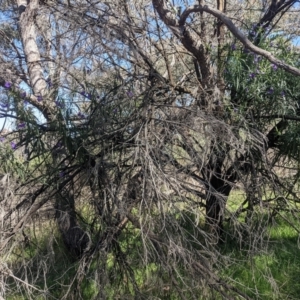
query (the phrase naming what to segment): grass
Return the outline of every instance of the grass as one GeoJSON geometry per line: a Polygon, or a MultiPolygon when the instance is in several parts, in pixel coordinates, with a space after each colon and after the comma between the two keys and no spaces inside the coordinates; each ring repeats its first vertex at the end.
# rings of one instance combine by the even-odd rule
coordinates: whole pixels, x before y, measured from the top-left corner
{"type": "MultiPolygon", "coordinates": [[[[248,245],[249,236],[244,235],[242,243],[228,234],[224,244],[219,249],[225,259],[219,262],[217,268],[220,276],[229,283],[237,287],[245,293],[252,299],[299,299],[300,291],[300,265],[299,234],[296,229],[300,227],[300,221],[290,213],[284,212],[282,216],[278,215],[270,222],[269,216],[260,211],[253,220],[252,231],[259,230],[267,224],[267,230],[263,233],[264,238],[258,249],[248,245]]],[[[31,238],[31,244],[17,246],[7,262],[13,265],[16,271],[15,275],[24,278],[24,268],[22,264],[26,263],[29,270],[28,280],[35,278],[35,285],[42,290],[47,287],[54,299],[61,299],[71,283],[78,266],[77,262],[71,260],[56,230],[50,230],[54,225],[46,222],[43,226],[43,230],[27,233],[31,238]],[[43,259],[46,263],[45,267],[39,269],[39,264],[43,259]],[[49,252],[50,237],[54,237],[51,251],[49,252]]],[[[172,292],[167,272],[161,268],[155,261],[149,261],[145,266],[141,262],[143,245],[138,231],[129,225],[119,239],[122,250],[126,255],[139,288],[145,299],[169,299],[174,300],[181,299],[172,292]]],[[[96,259],[92,264],[81,284],[82,300],[102,299],[105,292],[106,299],[135,299],[133,287],[129,279],[129,274],[122,273],[121,267],[117,265],[117,257],[111,252],[106,259],[106,268],[111,274],[109,278],[103,280],[96,259]],[[104,288],[99,291],[99,281],[103,282],[104,288]]],[[[181,225],[188,232],[194,232],[194,223],[203,227],[203,222],[197,220],[188,212],[181,225]]],[[[235,211],[243,200],[243,195],[235,190],[230,196],[228,206],[230,210],[235,211]]],[[[6,299],[13,300],[29,299],[21,289],[13,291],[6,299]]],[[[51,297],[41,295],[37,292],[32,299],[51,299],[51,297]]],[[[198,289],[196,299],[204,299],[202,293],[198,289]]],[[[182,291],[186,296],[193,292],[182,287],[182,291]]],[[[217,297],[211,296],[211,299],[220,299],[217,297]]],[[[13,288],[14,282],[9,282],[13,288]]],[[[181,214],[185,215],[183,209],[181,214]]],[[[210,299],[207,295],[206,299],[210,299]]]]}
{"type": "MultiPolygon", "coordinates": [[[[268,242],[265,247],[257,253],[249,253],[249,248],[245,247],[244,249],[239,247],[232,241],[227,242],[222,250],[224,254],[231,258],[234,262],[222,270],[223,278],[231,278],[232,283],[249,295],[253,299],[299,299],[300,291],[300,262],[299,239],[299,233],[284,220],[279,215],[269,227],[267,232],[268,242]]],[[[284,217],[289,219],[289,221],[299,228],[300,221],[287,212],[284,217]]]]}

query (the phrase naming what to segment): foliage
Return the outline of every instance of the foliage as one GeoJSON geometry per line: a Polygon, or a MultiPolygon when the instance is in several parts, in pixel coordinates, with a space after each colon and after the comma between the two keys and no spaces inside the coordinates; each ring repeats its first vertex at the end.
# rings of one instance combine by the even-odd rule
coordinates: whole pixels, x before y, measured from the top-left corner
{"type": "MultiPolygon", "coordinates": [[[[265,283],[256,282],[253,286],[237,286],[234,281],[236,266],[232,257],[226,253],[230,238],[250,253],[258,253],[266,248],[269,224],[284,212],[298,212],[298,167],[294,161],[298,159],[299,85],[299,49],[292,44],[290,31],[286,25],[288,19],[298,20],[292,7],[297,1],[286,1],[266,3],[254,2],[261,12],[249,17],[248,3],[219,1],[216,5],[203,6],[190,2],[154,0],[149,1],[55,1],[18,1],[1,3],[3,8],[0,34],[5,38],[0,45],[0,84],[2,88],[0,103],[0,117],[14,123],[2,134],[1,155],[3,159],[1,188],[10,190],[2,200],[0,247],[3,273],[0,294],[14,296],[9,289],[11,285],[26,298],[55,297],[60,299],[154,297],[178,299],[211,298],[253,297],[253,290],[261,286],[255,297],[262,295],[265,283]],[[243,199],[237,198],[233,209],[229,196],[237,187],[244,192],[243,199]],[[35,227],[38,222],[49,231],[49,235],[39,239],[35,227]],[[288,161],[293,173],[287,177],[280,174],[288,161]],[[17,239],[24,239],[24,247],[18,246],[17,239]],[[224,271],[223,262],[229,267],[224,271]],[[14,181],[10,186],[10,174],[14,181]]],[[[263,256],[247,255],[236,249],[246,266],[254,260],[258,275],[263,256]]],[[[270,281],[277,275],[273,271],[266,275],[270,281]]],[[[280,297],[280,292],[276,284],[270,284],[280,297]]]]}

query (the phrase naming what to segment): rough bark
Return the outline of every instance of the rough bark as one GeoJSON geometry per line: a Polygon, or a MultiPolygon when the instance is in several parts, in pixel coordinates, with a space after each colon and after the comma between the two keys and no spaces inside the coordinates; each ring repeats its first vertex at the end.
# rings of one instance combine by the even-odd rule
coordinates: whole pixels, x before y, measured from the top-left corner
{"type": "Polygon", "coordinates": [[[164,0],[153,0],[152,2],[159,15],[162,20],[181,41],[188,51],[192,53],[198,60],[203,71],[203,76],[206,77],[210,75],[209,69],[209,65],[207,61],[208,57],[204,55],[203,48],[201,41],[194,35],[190,34],[185,25],[186,21],[190,14],[198,12],[205,12],[214,16],[227,27],[230,32],[248,49],[255,53],[264,57],[272,63],[292,74],[300,76],[300,71],[299,69],[289,65],[277,58],[271,53],[256,46],[236,27],[230,18],[226,16],[226,14],[216,9],[211,8],[206,5],[196,5],[188,7],[182,14],[179,21],[176,18],[175,14],[168,9],[164,0]]]}
{"type": "Polygon", "coordinates": [[[277,58],[269,52],[256,46],[236,27],[229,17],[228,17],[223,13],[215,9],[211,8],[206,5],[205,6],[199,5],[195,5],[190,7],[185,10],[181,16],[179,23],[184,24],[187,18],[191,13],[198,12],[206,12],[214,16],[224,23],[234,36],[248,49],[255,53],[264,57],[272,63],[283,69],[288,72],[295,75],[300,76],[300,71],[299,69],[289,65],[282,61],[277,58]]]}
{"type": "Polygon", "coordinates": [[[207,192],[206,199],[206,222],[209,232],[213,234],[216,238],[217,242],[221,241],[223,229],[223,217],[227,199],[231,191],[232,187],[223,180],[213,175],[209,183],[210,188],[207,192]]]}
{"type": "Polygon", "coordinates": [[[45,118],[49,121],[50,115],[50,109],[51,103],[50,99],[44,99],[46,95],[47,84],[44,77],[43,72],[40,53],[36,42],[37,36],[34,21],[39,5],[39,1],[37,0],[26,1],[22,0],[18,0],[17,3],[20,16],[19,23],[19,28],[28,71],[29,78],[31,87],[35,97],[30,98],[32,104],[39,108],[43,113],[45,118]],[[43,101],[42,103],[38,101],[38,96],[42,97],[43,101]]]}
{"type": "Polygon", "coordinates": [[[72,186],[56,197],[56,217],[59,229],[65,245],[70,252],[76,259],[81,258],[84,252],[89,249],[90,243],[90,239],[87,233],[79,226],[76,215],[75,208],[75,199],[72,186]]]}
{"type": "MultiPolygon", "coordinates": [[[[49,123],[54,120],[53,115],[51,112],[54,101],[47,93],[47,84],[43,74],[44,72],[41,61],[41,57],[36,40],[37,40],[37,30],[35,24],[35,20],[39,7],[39,0],[17,0],[20,17],[19,26],[24,52],[28,69],[28,73],[32,90],[35,96],[34,99],[30,98],[34,105],[39,107],[44,116],[49,123]],[[42,101],[38,101],[38,97],[42,97],[42,101]]],[[[56,206],[57,212],[56,216],[58,224],[64,243],[73,255],[77,258],[81,256],[88,246],[89,242],[89,238],[83,229],[78,224],[75,211],[75,200],[72,188],[69,191],[65,188],[63,195],[56,197],[56,206]]]]}
{"type": "Polygon", "coordinates": [[[20,15],[20,21],[19,23],[24,52],[26,59],[32,89],[35,95],[39,95],[44,96],[46,91],[47,85],[43,75],[43,69],[41,63],[41,59],[38,47],[36,41],[37,37],[36,34],[36,30],[34,22],[34,19],[39,6],[39,0],[31,0],[27,6],[27,1],[19,0],[18,4],[20,15]]]}

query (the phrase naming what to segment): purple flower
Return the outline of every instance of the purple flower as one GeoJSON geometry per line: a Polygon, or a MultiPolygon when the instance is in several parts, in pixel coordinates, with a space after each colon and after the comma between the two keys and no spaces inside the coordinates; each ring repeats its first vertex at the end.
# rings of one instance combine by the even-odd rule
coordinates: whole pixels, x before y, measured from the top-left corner
{"type": "Polygon", "coordinates": [[[55,147],[60,148],[62,147],[62,142],[60,140],[56,145],[55,147]]]}
{"type": "Polygon", "coordinates": [[[271,67],[275,72],[278,68],[279,67],[275,64],[272,64],[271,67]]]}
{"type": "Polygon", "coordinates": [[[253,30],[249,32],[249,36],[251,37],[255,37],[257,33],[257,32],[253,30]]]}
{"type": "Polygon", "coordinates": [[[118,109],[116,108],[113,110],[114,111],[112,112],[116,114],[118,111],[118,109]]]}
{"type": "Polygon", "coordinates": [[[60,108],[64,108],[64,103],[63,103],[59,101],[55,101],[55,105],[60,108]]]}
{"type": "Polygon", "coordinates": [[[4,142],[5,140],[5,138],[4,137],[0,137],[0,142],[4,142]]]}
{"type": "Polygon", "coordinates": [[[65,172],[64,171],[60,171],[59,174],[60,179],[61,178],[65,176],[65,172]]]}
{"type": "Polygon", "coordinates": [[[252,27],[249,33],[249,36],[254,37],[255,37],[260,28],[256,25],[252,25],[252,27]]]}
{"type": "Polygon", "coordinates": [[[84,90],[79,93],[83,96],[85,96],[85,91],[84,90]]]}
{"type": "Polygon", "coordinates": [[[26,97],[26,92],[21,92],[20,95],[21,98],[25,99],[26,97]]]}
{"type": "Polygon", "coordinates": [[[26,126],[25,122],[20,123],[18,124],[18,128],[22,129],[26,127],[26,126]]]}
{"type": "Polygon", "coordinates": [[[91,99],[92,95],[89,93],[87,93],[86,96],[89,100],[91,99]]]}
{"type": "Polygon", "coordinates": [[[261,56],[255,55],[254,58],[254,63],[257,64],[261,61],[262,57],[261,59],[261,56]]]}
{"type": "Polygon", "coordinates": [[[270,31],[272,29],[272,25],[271,27],[270,25],[265,28],[266,31],[270,31]]]}
{"type": "Polygon", "coordinates": [[[247,54],[251,52],[246,48],[244,48],[243,53],[247,54]]]}
{"type": "Polygon", "coordinates": [[[85,119],[85,115],[81,112],[78,112],[77,116],[81,119],[85,119]]]}
{"type": "Polygon", "coordinates": [[[4,86],[6,89],[10,89],[12,84],[9,82],[5,82],[4,86]]]}
{"type": "Polygon", "coordinates": [[[40,95],[39,96],[38,94],[37,99],[40,103],[43,99],[44,98],[40,95]]]}
{"type": "Polygon", "coordinates": [[[131,92],[133,91],[128,91],[127,94],[128,97],[133,97],[135,95],[131,92]]]}
{"type": "Polygon", "coordinates": [[[48,85],[48,87],[52,87],[53,85],[51,79],[52,78],[47,78],[46,81],[48,85]]]}
{"type": "Polygon", "coordinates": [[[231,50],[234,51],[236,50],[236,45],[234,44],[231,45],[231,50]]]}
{"type": "Polygon", "coordinates": [[[0,103],[1,108],[5,109],[9,107],[9,103],[0,103]]]}
{"type": "Polygon", "coordinates": [[[17,146],[15,142],[11,142],[11,148],[14,150],[16,150],[17,146]]]}
{"type": "Polygon", "coordinates": [[[268,89],[267,93],[269,94],[273,94],[274,92],[274,91],[273,87],[272,87],[268,89]]]}
{"type": "Polygon", "coordinates": [[[252,79],[254,79],[256,77],[256,73],[252,73],[248,76],[252,79]]]}

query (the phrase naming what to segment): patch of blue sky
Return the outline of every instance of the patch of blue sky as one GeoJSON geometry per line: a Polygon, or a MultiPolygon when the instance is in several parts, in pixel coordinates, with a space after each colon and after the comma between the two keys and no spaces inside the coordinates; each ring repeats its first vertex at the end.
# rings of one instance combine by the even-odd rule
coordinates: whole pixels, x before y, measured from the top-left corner
{"type": "Polygon", "coordinates": [[[300,37],[298,37],[300,36],[296,37],[291,40],[292,44],[298,47],[300,46],[300,37]]]}

